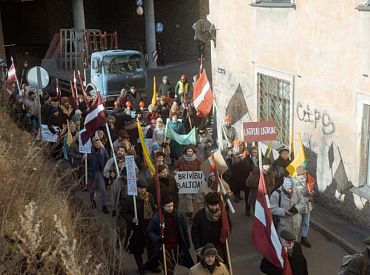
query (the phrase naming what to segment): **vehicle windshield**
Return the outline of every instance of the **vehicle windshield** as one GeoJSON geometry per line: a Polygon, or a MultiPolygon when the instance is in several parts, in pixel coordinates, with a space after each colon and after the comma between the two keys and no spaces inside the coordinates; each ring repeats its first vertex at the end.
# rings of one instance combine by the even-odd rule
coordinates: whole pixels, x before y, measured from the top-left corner
{"type": "Polygon", "coordinates": [[[112,56],[108,56],[103,59],[104,72],[108,74],[118,74],[132,72],[143,72],[143,68],[144,66],[143,61],[141,55],[135,54],[137,55],[132,55],[112,56]]]}

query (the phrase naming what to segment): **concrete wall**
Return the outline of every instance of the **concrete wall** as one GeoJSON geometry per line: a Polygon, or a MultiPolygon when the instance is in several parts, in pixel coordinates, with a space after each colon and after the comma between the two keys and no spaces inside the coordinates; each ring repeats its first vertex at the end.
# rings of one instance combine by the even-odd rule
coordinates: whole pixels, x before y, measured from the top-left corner
{"type": "MultiPolygon", "coordinates": [[[[236,0],[229,1],[213,0],[210,3],[210,19],[217,27],[217,47],[212,49],[213,84],[221,114],[225,113],[226,107],[224,103],[229,101],[239,85],[243,92],[252,120],[257,120],[257,106],[256,73],[261,72],[292,81],[293,90],[292,113],[292,126],[295,133],[301,133],[307,154],[310,158],[309,168],[317,178],[319,195],[327,205],[370,227],[370,205],[366,198],[370,198],[370,191],[360,196],[348,190],[352,187],[360,187],[359,179],[361,127],[362,117],[361,102],[370,102],[370,93],[369,78],[362,75],[370,75],[370,17],[370,13],[357,11],[355,7],[363,1],[350,0],[297,1],[297,8],[264,8],[249,6],[250,1],[236,0]],[[312,112],[311,120],[303,116],[303,110],[312,112]],[[314,120],[315,113],[321,119],[314,120]]],[[[249,117],[246,113],[242,121],[247,121],[249,117]]]]}
{"type": "Polygon", "coordinates": [[[3,32],[3,28],[1,18],[1,11],[0,13],[0,58],[4,59],[6,58],[5,49],[4,45],[5,45],[4,41],[3,32]]]}

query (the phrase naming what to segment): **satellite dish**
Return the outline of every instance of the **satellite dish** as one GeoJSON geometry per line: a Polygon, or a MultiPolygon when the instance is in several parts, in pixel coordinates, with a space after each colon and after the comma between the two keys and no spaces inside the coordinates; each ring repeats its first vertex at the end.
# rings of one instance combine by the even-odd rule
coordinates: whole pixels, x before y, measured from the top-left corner
{"type": "Polygon", "coordinates": [[[216,30],[215,26],[211,22],[206,19],[200,19],[194,23],[192,27],[193,28],[195,33],[194,38],[194,40],[198,40],[205,43],[211,40],[213,41],[216,46],[216,30]]]}
{"type": "Polygon", "coordinates": [[[48,86],[49,80],[49,75],[47,71],[43,68],[39,66],[34,66],[36,67],[31,68],[27,74],[27,81],[30,86],[36,89],[43,89],[48,86]]]}

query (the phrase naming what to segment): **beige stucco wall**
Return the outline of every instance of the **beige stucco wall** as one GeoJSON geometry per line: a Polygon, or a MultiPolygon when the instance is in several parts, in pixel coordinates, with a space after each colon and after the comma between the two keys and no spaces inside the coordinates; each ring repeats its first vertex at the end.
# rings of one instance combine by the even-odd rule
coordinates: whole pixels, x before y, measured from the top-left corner
{"type": "MultiPolygon", "coordinates": [[[[262,8],[250,6],[251,1],[239,0],[211,0],[209,20],[217,27],[217,48],[212,47],[213,88],[221,114],[225,114],[225,108],[237,85],[241,84],[249,110],[254,121],[257,117],[257,96],[255,80],[255,74],[261,67],[292,78],[294,83],[293,118],[294,133],[302,133],[303,143],[317,156],[316,173],[319,190],[324,191],[331,182],[342,158],[348,179],[354,186],[358,186],[360,153],[361,123],[357,101],[358,94],[362,93],[365,98],[370,96],[370,80],[364,74],[370,75],[370,12],[359,12],[354,8],[363,1],[357,0],[296,1],[296,8],[262,8]],[[319,114],[325,116],[324,126],[321,118],[317,123],[303,122],[298,117],[297,108],[301,105],[304,109],[308,105],[319,114]],[[332,144],[334,149],[334,157],[333,170],[329,168],[328,151],[332,144]],[[218,68],[224,68],[225,74],[218,73],[218,68]]],[[[247,115],[242,120],[247,121],[247,115]]]]}

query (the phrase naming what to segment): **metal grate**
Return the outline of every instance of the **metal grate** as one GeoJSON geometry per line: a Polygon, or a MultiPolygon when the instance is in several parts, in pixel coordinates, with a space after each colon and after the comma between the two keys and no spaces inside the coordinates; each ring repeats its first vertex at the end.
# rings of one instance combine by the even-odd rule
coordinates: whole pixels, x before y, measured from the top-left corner
{"type": "Polygon", "coordinates": [[[289,81],[284,80],[267,75],[259,73],[257,75],[258,109],[258,113],[259,121],[275,121],[276,123],[278,134],[277,141],[283,144],[287,145],[289,144],[290,104],[290,95],[291,91],[290,86],[291,85],[289,81]]]}

